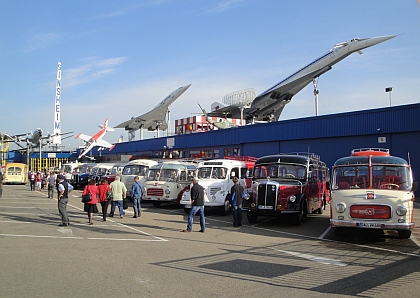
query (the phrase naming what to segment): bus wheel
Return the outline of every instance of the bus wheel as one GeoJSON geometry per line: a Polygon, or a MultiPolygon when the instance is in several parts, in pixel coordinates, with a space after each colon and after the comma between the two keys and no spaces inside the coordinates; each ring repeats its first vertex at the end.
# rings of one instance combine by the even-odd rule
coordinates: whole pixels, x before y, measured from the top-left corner
{"type": "Polygon", "coordinates": [[[230,203],[228,198],[226,198],[224,202],[224,203],[223,207],[222,205],[220,211],[221,215],[228,215],[230,212],[230,203]]]}
{"type": "Polygon", "coordinates": [[[409,230],[398,230],[398,234],[400,239],[406,239],[410,238],[411,234],[411,231],[409,230]]]}
{"type": "Polygon", "coordinates": [[[187,215],[188,213],[189,215],[191,208],[184,207],[184,211],[187,215]]]}
{"type": "Polygon", "coordinates": [[[257,222],[258,214],[256,214],[251,212],[247,212],[247,218],[249,223],[255,224],[257,222]]]}
{"type": "Polygon", "coordinates": [[[325,205],[324,200],[320,208],[316,210],[317,212],[317,214],[323,214],[323,211],[325,207],[325,205]]]}
{"type": "Polygon", "coordinates": [[[160,207],[161,203],[160,201],[153,201],[152,203],[154,207],[160,207]]]}
{"type": "Polygon", "coordinates": [[[298,214],[293,215],[292,223],[294,226],[298,226],[301,225],[304,211],[303,206],[301,206],[300,211],[298,214]]]}

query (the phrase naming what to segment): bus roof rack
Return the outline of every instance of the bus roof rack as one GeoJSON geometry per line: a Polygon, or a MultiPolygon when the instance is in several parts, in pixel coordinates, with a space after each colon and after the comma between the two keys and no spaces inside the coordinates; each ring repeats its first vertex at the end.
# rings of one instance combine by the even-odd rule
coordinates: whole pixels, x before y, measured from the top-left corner
{"type": "Polygon", "coordinates": [[[390,154],[389,153],[389,149],[381,148],[357,148],[359,149],[354,149],[351,151],[351,155],[352,154],[359,152],[371,151],[378,152],[382,152],[390,154]]]}
{"type": "Polygon", "coordinates": [[[316,154],[308,152],[292,152],[288,153],[279,153],[279,155],[300,155],[305,156],[309,158],[311,158],[315,160],[320,160],[320,156],[316,154]]]}
{"type": "Polygon", "coordinates": [[[251,162],[255,162],[258,158],[250,156],[224,156],[224,159],[234,160],[245,161],[251,162]]]}

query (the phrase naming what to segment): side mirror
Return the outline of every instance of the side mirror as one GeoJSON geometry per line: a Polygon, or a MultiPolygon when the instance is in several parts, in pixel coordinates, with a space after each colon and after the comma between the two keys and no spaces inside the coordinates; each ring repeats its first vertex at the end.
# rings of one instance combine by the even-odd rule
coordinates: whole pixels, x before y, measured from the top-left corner
{"type": "Polygon", "coordinates": [[[413,182],[412,189],[412,191],[417,191],[418,189],[418,182],[413,182]]]}

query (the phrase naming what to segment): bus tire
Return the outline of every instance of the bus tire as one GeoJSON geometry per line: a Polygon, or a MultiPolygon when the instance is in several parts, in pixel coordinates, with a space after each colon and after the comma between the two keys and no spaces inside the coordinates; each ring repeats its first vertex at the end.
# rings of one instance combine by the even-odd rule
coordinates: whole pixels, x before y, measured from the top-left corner
{"type": "Polygon", "coordinates": [[[399,230],[397,231],[400,239],[406,239],[410,238],[411,234],[411,231],[409,230],[399,230]]]}
{"type": "Polygon", "coordinates": [[[184,207],[184,211],[187,215],[188,213],[189,215],[191,208],[184,207]]]}
{"type": "Polygon", "coordinates": [[[224,205],[220,207],[220,214],[225,216],[229,214],[231,210],[230,209],[230,202],[228,198],[226,198],[224,202],[224,205]]]}
{"type": "Polygon", "coordinates": [[[247,212],[247,218],[249,223],[254,224],[257,222],[258,214],[250,212],[247,212]]]}
{"type": "Polygon", "coordinates": [[[303,219],[307,217],[306,216],[304,208],[304,204],[301,204],[300,211],[298,214],[294,214],[293,217],[292,221],[292,225],[297,226],[301,225],[303,219]]]}
{"type": "Polygon", "coordinates": [[[152,203],[154,207],[160,207],[161,203],[160,201],[153,201],[152,203]]]}

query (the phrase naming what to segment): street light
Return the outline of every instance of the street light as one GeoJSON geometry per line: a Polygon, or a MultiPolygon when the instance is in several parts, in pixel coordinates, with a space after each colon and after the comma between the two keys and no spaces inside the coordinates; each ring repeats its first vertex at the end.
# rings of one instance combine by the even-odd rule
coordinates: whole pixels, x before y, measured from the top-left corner
{"type": "Polygon", "coordinates": [[[392,87],[387,87],[385,90],[385,92],[389,93],[390,106],[391,108],[391,97],[392,87]]]}

